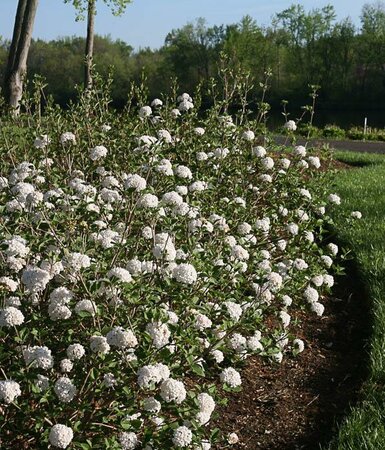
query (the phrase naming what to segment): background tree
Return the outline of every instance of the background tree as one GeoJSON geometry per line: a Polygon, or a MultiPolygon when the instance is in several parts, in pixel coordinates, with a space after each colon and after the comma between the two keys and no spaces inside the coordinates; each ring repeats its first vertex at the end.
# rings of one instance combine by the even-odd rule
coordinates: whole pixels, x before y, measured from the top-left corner
{"type": "MultiPolygon", "coordinates": [[[[92,70],[94,51],[95,22],[96,8],[96,4],[97,0],[64,0],[65,3],[72,3],[78,12],[77,20],[83,20],[87,11],[87,30],[85,50],[85,61],[84,84],[85,89],[92,87],[92,70]]],[[[111,9],[114,15],[118,16],[123,14],[127,5],[132,2],[129,0],[103,0],[111,9]]]]}
{"type": "Polygon", "coordinates": [[[22,96],[24,79],[26,75],[27,67],[27,60],[32,37],[33,26],[38,4],[38,0],[19,0],[17,8],[13,33],[11,44],[9,50],[7,66],[5,72],[4,89],[6,99],[14,114],[18,115],[20,107],[20,101],[22,96]]]}

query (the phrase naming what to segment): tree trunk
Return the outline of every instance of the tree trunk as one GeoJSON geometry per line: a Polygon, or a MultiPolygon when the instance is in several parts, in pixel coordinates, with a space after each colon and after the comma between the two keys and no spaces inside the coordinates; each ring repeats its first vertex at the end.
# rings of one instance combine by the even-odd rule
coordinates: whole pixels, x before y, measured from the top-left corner
{"type": "Polygon", "coordinates": [[[9,51],[7,64],[5,76],[5,88],[7,88],[11,73],[15,63],[15,59],[20,38],[22,30],[22,25],[24,17],[26,7],[27,3],[27,0],[19,0],[16,14],[14,27],[11,45],[9,51]]]}
{"type": "Polygon", "coordinates": [[[8,61],[5,80],[5,92],[8,103],[15,115],[19,115],[20,105],[23,89],[23,84],[27,68],[27,59],[32,37],[32,33],[36,12],[38,5],[38,0],[19,0],[15,21],[14,30],[8,61]]]}
{"type": "Polygon", "coordinates": [[[87,31],[86,43],[85,56],[85,67],[84,88],[87,90],[92,87],[92,69],[93,59],[94,37],[94,31],[95,9],[96,11],[95,4],[96,0],[88,0],[88,8],[87,31]]]}

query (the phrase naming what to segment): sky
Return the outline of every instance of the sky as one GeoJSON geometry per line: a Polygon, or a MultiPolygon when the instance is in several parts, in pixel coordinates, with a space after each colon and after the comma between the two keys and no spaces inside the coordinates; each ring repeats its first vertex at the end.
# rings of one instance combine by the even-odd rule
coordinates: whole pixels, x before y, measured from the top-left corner
{"type": "MultiPolygon", "coordinates": [[[[374,3],[370,0],[247,0],[134,0],[128,6],[124,15],[117,17],[113,16],[102,0],[97,0],[98,13],[95,24],[96,33],[103,35],[109,35],[114,39],[120,39],[131,45],[136,50],[147,47],[158,48],[163,45],[167,33],[173,29],[178,28],[203,16],[209,26],[236,23],[247,14],[257,21],[257,25],[269,25],[274,14],[282,11],[295,3],[302,4],[307,11],[316,8],[320,8],[329,3],[333,5],[337,14],[337,21],[349,16],[358,27],[360,22],[359,18],[362,7],[365,3],[374,3]]],[[[48,40],[60,37],[77,35],[84,36],[86,32],[86,22],[76,22],[75,10],[71,4],[66,4],[61,0],[40,0],[35,22],[33,37],[48,40]]],[[[13,24],[18,0],[0,0],[0,36],[7,39],[12,37],[13,24]]]]}

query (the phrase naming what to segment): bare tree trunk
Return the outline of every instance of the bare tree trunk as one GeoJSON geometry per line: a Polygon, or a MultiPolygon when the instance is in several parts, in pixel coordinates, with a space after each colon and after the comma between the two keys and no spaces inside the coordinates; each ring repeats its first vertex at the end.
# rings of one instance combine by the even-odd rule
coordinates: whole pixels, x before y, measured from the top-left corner
{"type": "Polygon", "coordinates": [[[27,0],[19,0],[16,14],[11,45],[9,51],[7,64],[5,78],[5,87],[6,89],[13,67],[14,67],[17,50],[22,30],[22,25],[24,17],[26,7],[27,3],[27,0]]]}
{"type": "Polygon", "coordinates": [[[18,115],[20,110],[20,102],[23,90],[23,83],[27,68],[27,59],[32,37],[32,33],[36,12],[38,5],[38,0],[19,0],[14,29],[6,73],[5,82],[5,92],[8,103],[15,115],[18,115]]]}
{"type": "Polygon", "coordinates": [[[94,38],[94,31],[95,9],[95,4],[96,0],[88,0],[88,8],[87,31],[86,43],[85,56],[85,68],[84,87],[86,90],[92,88],[92,68],[93,60],[94,38]]]}

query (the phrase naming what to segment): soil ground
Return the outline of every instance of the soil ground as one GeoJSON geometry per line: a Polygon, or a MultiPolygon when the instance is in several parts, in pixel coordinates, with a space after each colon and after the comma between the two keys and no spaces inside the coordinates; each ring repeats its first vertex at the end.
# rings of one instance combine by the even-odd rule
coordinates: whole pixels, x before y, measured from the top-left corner
{"type": "Polygon", "coordinates": [[[324,300],[325,312],[321,320],[317,316],[303,317],[302,325],[297,330],[297,335],[305,341],[306,345],[305,351],[296,358],[287,356],[280,365],[272,365],[257,357],[250,358],[242,372],[243,386],[242,392],[230,396],[228,405],[219,411],[221,430],[228,433],[236,432],[240,439],[239,443],[231,448],[242,450],[276,450],[319,449],[321,444],[327,444],[333,435],[336,426],[350,405],[357,401],[365,372],[365,343],[369,326],[368,308],[365,296],[357,282],[358,278],[354,272],[354,267],[349,267],[348,278],[342,277],[333,297],[324,300]]]}
{"type": "MultiPolygon", "coordinates": [[[[325,312],[322,318],[307,315],[299,318],[301,323],[296,330],[296,335],[305,341],[305,351],[296,357],[286,356],[281,364],[273,365],[259,357],[250,358],[242,372],[243,388],[240,393],[230,395],[228,405],[218,411],[218,426],[225,433],[236,432],[240,439],[238,443],[230,448],[240,450],[316,450],[327,444],[336,432],[336,427],[351,406],[358,400],[365,375],[366,355],[365,345],[367,341],[370,328],[370,308],[357,270],[353,261],[348,261],[345,269],[347,275],[339,277],[331,297],[323,300],[325,312]]],[[[341,169],[350,168],[346,164],[341,163],[334,168],[341,169]]]]}

